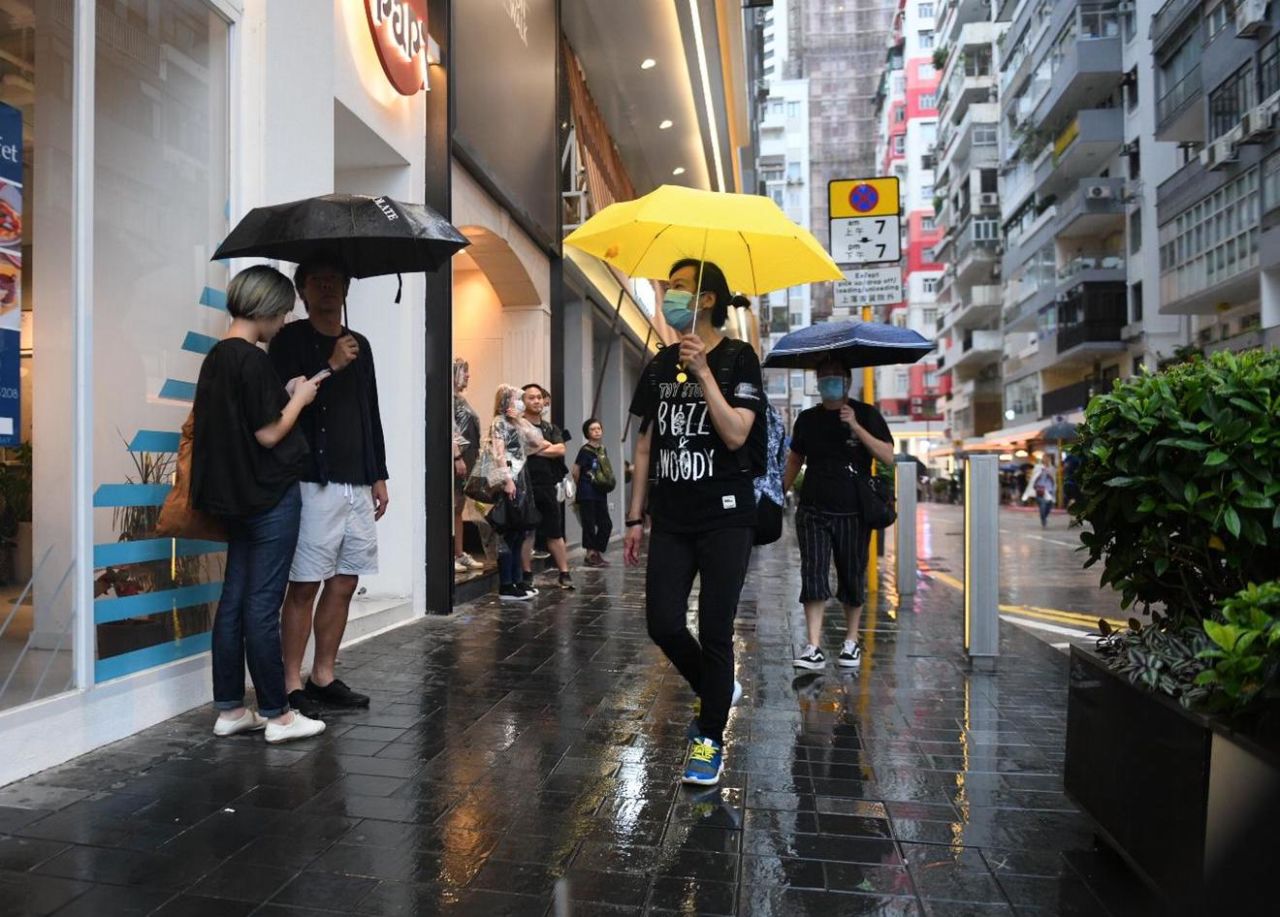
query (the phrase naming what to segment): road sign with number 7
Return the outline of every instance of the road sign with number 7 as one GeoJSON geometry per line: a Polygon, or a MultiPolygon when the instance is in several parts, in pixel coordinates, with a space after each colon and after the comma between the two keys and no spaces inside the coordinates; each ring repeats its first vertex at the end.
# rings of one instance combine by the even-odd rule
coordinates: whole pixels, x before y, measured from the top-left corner
{"type": "Polygon", "coordinates": [[[898,262],[901,257],[900,218],[895,216],[852,218],[837,218],[831,220],[831,253],[834,261],[841,265],[872,264],[898,262]]]}

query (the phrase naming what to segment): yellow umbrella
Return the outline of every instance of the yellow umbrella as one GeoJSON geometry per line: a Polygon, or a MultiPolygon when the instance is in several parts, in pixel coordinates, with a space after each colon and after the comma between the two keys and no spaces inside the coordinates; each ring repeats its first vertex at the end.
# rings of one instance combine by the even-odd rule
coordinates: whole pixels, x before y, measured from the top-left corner
{"type": "Polygon", "coordinates": [[[755,195],[709,192],[667,184],[640,198],[608,206],[566,237],[566,243],[606,261],[632,277],[666,280],[671,265],[685,257],[714,262],[722,269],[732,289],[753,295],[811,282],[840,280],[844,275],[810,232],[791,221],[771,199],[755,195]]]}

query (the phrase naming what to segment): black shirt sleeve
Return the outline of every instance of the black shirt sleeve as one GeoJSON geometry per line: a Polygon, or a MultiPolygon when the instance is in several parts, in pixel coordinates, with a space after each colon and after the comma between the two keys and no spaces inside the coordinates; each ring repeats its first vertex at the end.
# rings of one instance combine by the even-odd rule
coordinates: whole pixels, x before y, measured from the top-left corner
{"type": "Polygon", "coordinates": [[[385,438],[380,413],[375,362],[370,343],[363,335],[359,335],[360,359],[367,359],[366,371],[369,379],[369,413],[374,454],[375,480],[385,481],[390,479],[387,464],[385,438]]]}
{"type": "Polygon", "coordinates": [[[797,418],[793,426],[793,430],[791,439],[790,450],[800,456],[805,457],[809,452],[807,427],[808,423],[808,412],[802,412],[797,418]]]}
{"type": "Polygon", "coordinates": [[[740,346],[733,375],[734,384],[732,390],[726,393],[727,402],[734,408],[747,408],[759,414],[764,412],[765,406],[761,366],[754,349],[749,345],[740,346]]]}
{"type": "Polygon", "coordinates": [[[864,404],[866,409],[863,413],[864,417],[860,421],[863,427],[875,438],[892,445],[894,444],[893,436],[887,423],[880,412],[873,406],[864,404]]]}
{"type": "Polygon", "coordinates": [[[250,427],[250,431],[254,433],[275,422],[289,401],[289,397],[268,356],[260,351],[256,355],[252,355],[244,361],[240,392],[243,414],[250,427]]]}

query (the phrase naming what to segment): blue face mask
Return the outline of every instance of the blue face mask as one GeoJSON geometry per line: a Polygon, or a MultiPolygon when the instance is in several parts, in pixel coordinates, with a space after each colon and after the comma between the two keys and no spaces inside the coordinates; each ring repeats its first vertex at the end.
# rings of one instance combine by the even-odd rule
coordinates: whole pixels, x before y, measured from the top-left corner
{"type": "Polygon", "coordinates": [[[688,291],[668,290],[665,294],[662,304],[662,314],[667,323],[675,330],[682,333],[686,332],[692,325],[694,321],[694,311],[690,308],[694,295],[688,291]]]}
{"type": "Polygon", "coordinates": [[[825,377],[818,379],[818,391],[824,401],[830,401],[843,400],[847,394],[847,384],[845,379],[840,377],[825,377]]]}

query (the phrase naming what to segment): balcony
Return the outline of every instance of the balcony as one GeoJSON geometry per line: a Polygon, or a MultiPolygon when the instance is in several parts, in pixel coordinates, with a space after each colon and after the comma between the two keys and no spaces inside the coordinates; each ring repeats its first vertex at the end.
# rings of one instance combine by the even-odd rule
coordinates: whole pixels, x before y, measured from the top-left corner
{"type": "Polygon", "coordinates": [[[999,239],[995,237],[998,231],[998,219],[968,219],[961,226],[955,235],[953,262],[955,266],[955,284],[967,286],[990,279],[992,269],[996,263],[1001,247],[999,239]]]}
{"type": "Polygon", "coordinates": [[[1070,260],[1057,271],[1058,290],[1070,289],[1082,283],[1124,283],[1126,279],[1126,261],[1123,256],[1109,253],[1100,254],[1080,254],[1070,260]]]}
{"type": "Polygon", "coordinates": [[[960,338],[959,354],[955,356],[951,366],[953,370],[967,369],[961,376],[974,376],[979,368],[995,362],[999,359],[1003,351],[1003,336],[1000,331],[990,330],[966,330],[960,338]]]}
{"type": "Polygon", "coordinates": [[[946,315],[946,325],[961,328],[975,328],[988,325],[999,320],[1002,298],[1002,288],[997,284],[983,284],[971,287],[966,295],[958,294],[958,301],[946,315]]]}
{"type": "Polygon", "coordinates": [[[1055,234],[1058,239],[1081,238],[1098,238],[1124,229],[1125,195],[1126,188],[1124,179],[1089,178],[1080,180],[1076,188],[1058,208],[1058,218],[1055,234]]]}
{"type": "MultiPolygon", "coordinates": [[[[1118,19],[1100,20],[1093,25],[1082,11],[1080,22],[1085,23],[1076,39],[1050,51],[1050,55],[1060,54],[1053,69],[1050,86],[1033,111],[1031,121],[1037,125],[1058,123],[1071,112],[1090,107],[1108,97],[1119,83],[1123,74],[1123,51],[1118,19]]],[[[1111,16],[1117,15],[1112,7],[1111,16]]]]}
{"type": "Polygon", "coordinates": [[[1127,348],[1122,339],[1123,316],[1108,320],[1088,320],[1068,326],[1059,326],[1056,337],[1056,347],[1060,363],[1078,363],[1084,365],[1092,364],[1097,357],[1123,351],[1127,348]]]}
{"type": "Polygon", "coordinates": [[[1092,380],[1086,380],[1043,393],[1041,397],[1041,416],[1046,418],[1061,414],[1066,415],[1085,408],[1090,399],[1101,387],[1100,383],[1092,380]]]}
{"type": "Polygon", "coordinates": [[[1041,195],[1064,194],[1082,178],[1097,175],[1109,157],[1113,155],[1124,141],[1124,114],[1120,108],[1108,109],[1086,109],[1079,112],[1076,117],[1055,139],[1050,154],[1036,164],[1036,184],[1041,195]]]}
{"type": "MultiPolygon", "coordinates": [[[[1157,140],[1168,142],[1201,142],[1205,139],[1203,112],[1197,103],[1203,96],[1201,68],[1198,62],[1192,69],[1171,86],[1165,87],[1157,102],[1155,135],[1157,140]]],[[[1163,71],[1159,78],[1163,82],[1163,71]]]]}
{"type": "Polygon", "coordinates": [[[1034,331],[1039,324],[1039,316],[1054,304],[1056,293],[1054,284],[1045,282],[1035,287],[1016,303],[1005,308],[1003,314],[1003,328],[1006,333],[1021,331],[1034,331]]]}
{"type": "Polygon", "coordinates": [[[1153,51],[1159,53],[1165,41],[1175,34],[1191,15],[1199,10],[1202,5],[1201,0],[1168,0],[1159,9],[1151,21],[1149,32],[1153,51]]]}

